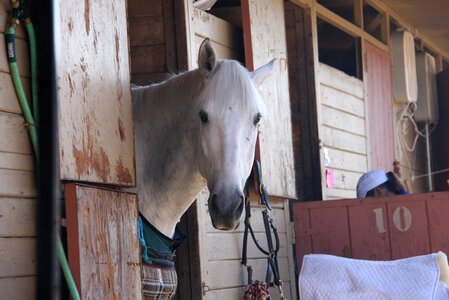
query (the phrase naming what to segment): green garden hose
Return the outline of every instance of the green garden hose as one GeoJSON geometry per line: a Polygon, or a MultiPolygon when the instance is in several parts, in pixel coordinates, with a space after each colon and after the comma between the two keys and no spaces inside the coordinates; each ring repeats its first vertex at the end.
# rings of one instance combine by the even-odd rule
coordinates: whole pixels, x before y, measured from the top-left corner
{"type": "MultiPolygon", "coordinates": [[[[39,169],[39,144],[37,131],[38,109],[37,70],[37,48],[34,28],[28,16],[24,18],[30,45],[31,82],[32,92],[33,114],[30,110],[20,77],[19,71],[17,66],[15,36],[15,32],[14,25],[10,25],[5,36],[8,62],[13,81],[19,101],[21,107],[28,127],[37,165],[37,169],[39,169]]],[[[79,300],[80,298],[78,291],[69,267],[60,236],[58,234],[57,239],[57,244],[58,256],[72,299],[79,300]]],[[[25,14],[21,11],[17,13],[17,7],[13,9],[13,15],[15,20],[24,20],[16,17],[21,16],[25,14]]],[[[10,22],[13,24],[17,22],[10,22]]]]}
{"type": "Polygon", "coordinates": [[[39,110],[38,106],[39,106],[38,96],[37,73],[37,50],[35,34],[34,26],[28,17],[25,21],[25,25],[28,35],[29,42],[30,46],[30,53],[31,75],[31,86],[33,109],[34,120],[38,125],[39,121],[39,110]]]}

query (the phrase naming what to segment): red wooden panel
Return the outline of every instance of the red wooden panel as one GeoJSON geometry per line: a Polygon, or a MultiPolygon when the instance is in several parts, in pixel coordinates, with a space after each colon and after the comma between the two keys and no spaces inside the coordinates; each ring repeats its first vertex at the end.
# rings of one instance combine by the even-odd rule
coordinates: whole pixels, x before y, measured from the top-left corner
{"type": "Polygon", "coordinates": [[[353,257],[356,257],[360,259],[381,260],[390,260],[391,257],[388,221],[385,217],[387,209],[386,204],[378,201],[372,202],[370,200],[369,204],[352,205],[348,207],[349,211],[350,221],[349,219],[351,237],[352,251],[353,257]]]}
{"type": "Polygon", "coordinates": [[[302,264],[302,259],[305,254],[309,253],[313,253],[312,242],[311,226],[310,221],[309,210],[300,210],[294,214],[295,241],[296,245],[296,256],[298,259],[298,265],[301,266],[302,264]]]}
{"type": "Polygon", "coordinates": [[[396,259],[419,255],[430,253],[430,244],[428,231],[427,212],[425,198],[417,201],[404,200],[391,202],[387,204],[388,208],[388,219],[390,223],[389,227],[390,229],[391,245],[392,259],[396,259]]]}
{"type": "Polygon", "coordinates": [[[362,259],[385,260],[428,254],[433,252],[442,251],[449,254],[449,191],[379,198],[340,200],[300,203],[296,202],[291,206],[295,224],[296,251],[298,264],[298,270],[300,270],[303,255],[313,253],[325,253],[362,259]]]}
{"type": "Polygon", "coordinates": [[[352,257],[349,232],[348,216],[347,207],[327,208],[323,207],[323,208],[310,211],[310,219],[312,239],[312,249],[314,253],[324,253],[347,257],[352,257]]]}
{"type": "Polygon", "coordinates": [[[368,107],[369,137],[370,141],[371,169],[376,169],[391,170],[394,157],[394,138],[393,101],[391,81],[390,57],[389,53],[384,51],[365,41],[364,43],[365,49],[366,64],[364,73],[365,95],[365,101],[367,101],[368,107]]]}
{"type": "Polygon", "coordinates": [[[449,255],[449,195],[446,193],[433,193],[433,197],[427,201],[429,218],[429,232],[431,244],[431,252],[443,251],[449,255]]]}
{"type": "Polygon", "coordinates": [[[66,184],[65,189],[67,216],[67,233],[69,262],[74,278],[82,299],[141,299],[140,256],[140,250],[137,235],[137,222],[138,212],[136,195],[72,184],[66,184]]]}

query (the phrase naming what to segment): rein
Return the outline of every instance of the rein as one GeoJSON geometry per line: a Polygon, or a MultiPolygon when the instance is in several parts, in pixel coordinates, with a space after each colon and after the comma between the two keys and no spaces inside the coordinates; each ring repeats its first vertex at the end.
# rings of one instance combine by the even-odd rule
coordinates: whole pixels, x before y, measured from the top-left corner
{"type": "Polygon", "coordinates": [[[247,267],[248,277],[248,284],[252,284],[252,267],[247,265],[247,256],[248,234],[249,232],[256,246],[263,254],[267,256],[267,268],[265,281],[268,286],[273,285],[277,287],[281,296],[281,299],[285,299],[283,293],[283,288],[282,290],[283,283],[280,279],[279,269],[277,255],[279,250],[280,244],[278,232],[270,213],[272,209],[272,207],[267,190],[262,180],[262,173],[260,163],[256,158],[253,167],[253,174],[255,174],[255,179],[259,188],[258,191],[260,195],[260,201],[263,208],[262,213],[263,220],[268,249],[266,250],[260,245],[256,238],[250,221],[251,217],[251,210],[249,197],[246,197],[245,216],[245,220],[244,222],[245,226],[243,239],[242,256],[241,264],[247,267]],[[274,245],[272,235],[274,235],[275,241],[274,245]]]}

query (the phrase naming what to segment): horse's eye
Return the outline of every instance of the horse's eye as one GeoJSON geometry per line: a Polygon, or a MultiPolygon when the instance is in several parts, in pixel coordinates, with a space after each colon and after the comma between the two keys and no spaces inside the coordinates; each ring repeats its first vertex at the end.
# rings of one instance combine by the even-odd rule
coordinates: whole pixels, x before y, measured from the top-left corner
{"type": "Polygon", "coordinates": [[[203,123],[207,123],[208,121],[208,117],[207,113],[202,110],[200,110],[199,114],[200,118],[203,123]]]}
{"type": "Polygon", "coordinates": [[[254,119],[254,125],[260,124],[259,123],[260,121],[262,116],[260,115],[262,114],[258,113],[257,114],[254,119]]]}

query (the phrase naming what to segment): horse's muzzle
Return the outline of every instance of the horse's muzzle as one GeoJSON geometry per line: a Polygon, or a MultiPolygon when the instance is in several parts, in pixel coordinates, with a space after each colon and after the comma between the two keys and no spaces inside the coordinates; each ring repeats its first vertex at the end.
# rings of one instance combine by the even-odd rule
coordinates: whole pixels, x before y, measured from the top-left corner
{"type": "Polygon", "coordinates": [[[235,230],[239,226],[241,218],[244,208],[244,195],[239,195],[233,199],[237,199],[237,201],[230,201],[227,199],[220,199],[219,195],[213,194],[209,199],[209,212],[214,228],[221,230],[228,230],[226,231],[235,230]]]}

